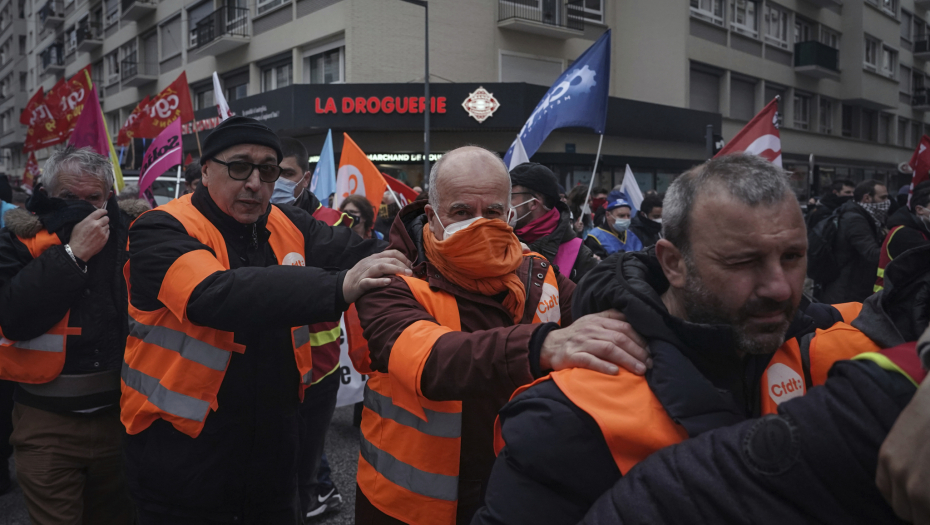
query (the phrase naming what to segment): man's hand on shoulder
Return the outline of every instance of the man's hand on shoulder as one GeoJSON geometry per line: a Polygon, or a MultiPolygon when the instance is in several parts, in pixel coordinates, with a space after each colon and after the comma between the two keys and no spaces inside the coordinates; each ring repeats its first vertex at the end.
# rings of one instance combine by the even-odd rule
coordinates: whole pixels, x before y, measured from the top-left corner
{"type": "Polygon", "coordinates": [[[645,340],[627,323],[623,314],[616,310],[608,310],[595,314],[587,315],[576,320],[568,327],[551,331],[543,342],[540,354],[540,369],[545,370],[556,370],[579,367],[611,375],[617,374],[620,366],[638,375],[643,375],[652,364],[645,340]]]}
{"type": "Polygon", "coordinates": [[[930,525],[930,443],[930,379],[925,379],[909,404],[901,413],[881,447],[876,477],[876,482],[885,499],[891,504],[896,514],[904,520],[919,525],[930,525]]]}
{"type": "Polygon", "coordinates": [[[411,263],[403,254],[396,250],[388,250],[367,257],[359,262],[347,272],[343,284],[343,298],[346,303],[354,303],[361,295],[370,290],[386,286],[390,283],[390,275],[401,275],[412,276],[411,263]]]}

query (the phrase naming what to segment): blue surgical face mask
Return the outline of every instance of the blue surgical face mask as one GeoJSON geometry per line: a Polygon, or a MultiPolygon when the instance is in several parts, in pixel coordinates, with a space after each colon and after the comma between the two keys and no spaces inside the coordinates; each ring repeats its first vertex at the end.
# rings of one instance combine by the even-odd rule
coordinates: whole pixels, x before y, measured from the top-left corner
{"type": "Polygon", "coordinates": [[[614,220],[614,227],[615,231],[620,232],[626,231],[629,227],[631,223],[631,219],[618,219],[620,218],[614,220]]]}
{"type": "Polygon", "coordinates": [[[294,190],[297,186],[297,182],[291,181],[283,177],[279,177],[275,182],[273,193],[271,197],[271,202],[277,204],[292,204],[296,199],[294,196],[294,190]]]}

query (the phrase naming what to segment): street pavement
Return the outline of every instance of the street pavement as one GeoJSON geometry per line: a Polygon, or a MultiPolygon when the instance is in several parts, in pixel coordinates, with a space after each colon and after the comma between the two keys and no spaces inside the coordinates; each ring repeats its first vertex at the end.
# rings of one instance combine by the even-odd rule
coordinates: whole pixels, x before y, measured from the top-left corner
{"type": "MultiPolygon", "coordinates": [[[[349,406],[336,409],[330,429],[327,435],[325,450],[333,472],[331,477],[343,496],[343,505],[338,512],[326,515],[311,523],[323,525],[354,525],[355,478],[357,466],[359,445],[359,429],[352,426],[353,407],[349,406]]],[[[14,489],[9,493],[0,497],[0,525],[30,525],[21,490],[14,478],[14,489]]],[[[12,457],[10,461],[11,472],[15,472],[12,457]]]]}

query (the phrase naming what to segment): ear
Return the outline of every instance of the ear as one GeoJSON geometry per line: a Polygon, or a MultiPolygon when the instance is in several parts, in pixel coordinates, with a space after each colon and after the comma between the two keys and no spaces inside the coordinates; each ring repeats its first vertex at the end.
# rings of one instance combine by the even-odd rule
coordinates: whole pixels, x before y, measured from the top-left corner
{"type": "Polygon", "coordinates": [[[206,187],[208,186],[208,180],[209,176],[208,175],[207,162],[209,162],[210,161],[206,161],[202,164],[201,169],[201,184],[206,187]]]}
{"type": "Polygon", "coordinates": [[[657,258],[670,285],[675,288],[684,288],[687,277],[687,269],[682,252],[667,239],[660,239],[657,243],[655,249],[657,258]]]}
{"type": "Polygon", "coordinates": [[[436,239],[444,239],[444,231],[438,225],[438,219],[436,214],[434,210],[430,204],[426,204],[424,208],[427,216],[428,222],[428,226],[436,239]]]}

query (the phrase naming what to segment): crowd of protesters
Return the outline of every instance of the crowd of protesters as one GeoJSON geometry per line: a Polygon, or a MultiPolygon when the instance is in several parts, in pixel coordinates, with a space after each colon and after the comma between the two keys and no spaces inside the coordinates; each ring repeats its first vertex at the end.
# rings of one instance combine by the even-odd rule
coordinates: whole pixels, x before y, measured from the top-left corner
{"type": "MultiPolygon", "coordinates": [[[[110,160],[86,149],[65,148],[52,154],[32,195],[0,182],[0,459],[15,456],[16,476],[34,524],[304,524],[341,509],[342,495],[330,478],[323,446],[339,389],[340,317],[357,314],[364,344],[348,346],[354,368],[368,377],[362,401],[357,482],[354,515],[359,524],[785,523],[930,523],[930,388],[924,380],[930,359],[930,182],[892,196],[883,182],[838,180],[802,210],[783,171],[758,156],[734,155],[708,161],[680,175],[663,195],[650,190],[638,203],[621,188],[564,188],[547,166],[527,162],[509,170],[495,153],[474,145],[451,150],[432,166],[427,193],[402,208],[388,191],[377,206],[363,194],[322,202],[308,189],[312,175],[305,145],[246,117],[231,117],[205,138],[202,157],[185,168],[184,196],[152,209],[133,187],[117,195],[110,160]]],[[[0,495],[12,487],[6,461],[0,461],[0,495]]]]}

